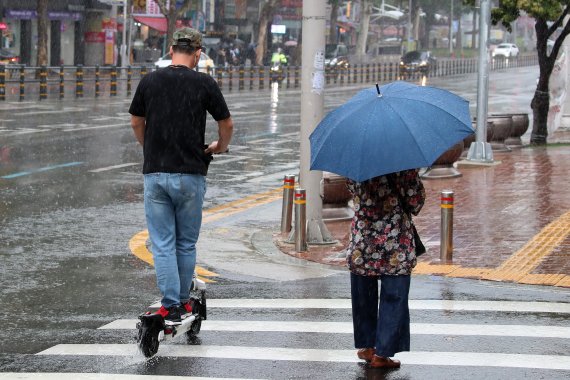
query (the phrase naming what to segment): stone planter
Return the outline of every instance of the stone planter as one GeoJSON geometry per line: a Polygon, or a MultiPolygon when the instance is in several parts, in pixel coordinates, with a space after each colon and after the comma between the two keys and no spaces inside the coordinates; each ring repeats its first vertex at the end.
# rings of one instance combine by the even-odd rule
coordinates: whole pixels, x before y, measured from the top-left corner
{"type": "Polygon", "coordinates": [[[489,116],[488,120],[492,122],[493,135],[490,141],[491,147],[494,152],[509,152],[512,150],[505,144],[505,140],[512,134],[513,120],[511,115],[497,115],[495,116],[489,116]]]}
{"type": "Polygon", "coordinates": [[[458,177],[462,175],[453,165],[460,157],[464,149],[464,141],[462,140],[443,153],[421,176],[422,179],[432,179],[449,178],[458,177]]]}
{"type": "Polygon", "coordinates": [[[513,126],[511,134],[505,141],[505,144],[510,147],[516,147],[518,148],[523,146],[521,138],[527,131],[529,127],[529,117],[527,113],[521,113],[519,114],[512,114],[513,126]]]}
{"type": "Polygon", "coordinates": [[[346,178],[330,172],[323,172],[323,178],[321,181],[321,196],[323,200],[323,220],[340,220],[351,219],[355,213],[349,205],[349,201],[353,198],[352,197],[346,186],[346,178]]]}

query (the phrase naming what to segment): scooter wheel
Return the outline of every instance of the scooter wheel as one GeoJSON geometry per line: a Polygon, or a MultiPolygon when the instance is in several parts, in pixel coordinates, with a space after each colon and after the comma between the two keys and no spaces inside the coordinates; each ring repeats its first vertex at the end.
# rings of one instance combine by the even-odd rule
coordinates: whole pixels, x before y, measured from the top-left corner
{"type": "Polygon", "coordinates": [[[193,337],[199,333],[201,329],[201,325],[203,317],[203,312],[206,310],[203,310],[204,306],[200,300],[192,296],[191,301],[193,313],[196,315],[196,319],[192,323],[190,327],[187,332],[188,337],[193,337]]]}
{"type": "Polygon", "coordinates": [[[149,358],[153,356],[158,352],[159,344],[159,338],[158,340],[159,331],[156,329],[145,325],[140,322],[137,326],[139,330],[137,340],[139,349],[145,357],[149,358]]]}
{"type": "Polygon", "coordinates": [[[187,335],[193,336],[197,335],[200,332],[201,328],[202,319],[200,318],[198,318],[192,323],[190,328],[187,333],[189,334],[187,335]]]}

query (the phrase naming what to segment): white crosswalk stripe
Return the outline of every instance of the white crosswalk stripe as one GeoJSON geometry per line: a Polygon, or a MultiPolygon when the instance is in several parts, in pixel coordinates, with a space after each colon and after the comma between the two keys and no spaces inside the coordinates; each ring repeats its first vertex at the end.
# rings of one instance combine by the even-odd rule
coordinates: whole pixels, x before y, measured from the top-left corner
{"type": "MultiPolygon", "coordinates": [[[[274,347],[239,347],[238,351],[235,346],[190,346],[166,345],[161,348],[160,356],[177,357],[196,357],[253,360],[289,361],[350,362],[360,362],[353,350],[278,348],[274,347]]],[[[409,352],[396,354],[396,358],[401,358],[408,364],[455,366],[489,366],[527,368],[536,368],[562,370],[570,370],[570,357],[553,355],[533,355],[461,352],[409,352]]],[[[102,355],[117,356],[132,356],[137,355],[137,346],[133,344],[62,344],[41,352],[37,355],[89,355],[98,356],[102,355]]]]}
{"type": "MultiPolygon", "coordinates": [[[[411,335],[434,339],[437,335],[445,338],[460,337],[475,337],[499,339],[505,338],[570,340],[570,327],[539,324],[543,317],[547,323],[549,316],[566,318],[570,311],[570,304],[549,302],[476,301],[410,300],[410,309],[441,312],[479,313],[474,323],[411,323],[411,335]],[[494,318],[504,312],[529,313],[536,316],[537,323],[526,324],[491,323],[494,318]]],[[[208,344],[206,339],[199,345],[161,344],[157,356],[164,358],[191,358],[306,363],[320,362],[327,363],[354,363],[359,362],[354,349],[295,347],[256,346],[257,342],[253,344],[208,344]]],[[[422,350],[399,353],[395,356],[407,365],[458,367],[492,367],[540,370],[570,371],[570,356],[565,352],[548,351],[543,354],[517,353],[517,348],[513,347],[514,353],[494,352],[478,352],[477,346],[470,352],[464,352],[465,348],[452,352],[446,351],[444,345],[443,350],[422,350]]],[[[346,321],[338,322],[318,320],[291,320],[287,315],[277,312],[277,320],[225,320],[211,317],[202,324],[202,332],[216,332],[217,336],[234,333],[298,334],[314,333],[325,334],[331,337],[335,334],[352,334],[352,322],[346,321]]],[[[350,299],[208,299],[208,308],[223,312],[223,316],[231,315],[226,309],[266,310],[272,315],[272,309],[296,310],[341,309],[350,309],[350,299]]],[[[37,353],[36,357],[102,357],[129,358],[142,357],[136,344],[124,343],[60,344],[37,353]]],[[[132,319],[114,321],[99,327],[98,331],[134,330],[137,320],[132,319]]],[[[74,379],[108,380],[104,375],[88,374],[77,374],[74,379]]],[[[50,377],[48,373],[39,377],[27,377],[21,379],[37,378],[48,380],[66,377],[50,377]]],[[[139,380],[137,376],[125,375],[118,380],[139,380]]],[[[161,380],[170,377],[156,377],[161,380]]]]}
{"type": "MultiPolygon", "coordinates": [[[[499,325],[447,324],[411,323],[411,334],[418,335],[495,336],[534,337],[570,339],[570,327],[551,326],[505,325],[499,325]]],[[[353,334],[353,322],[331,322],[299,321],[295,322],[285,321],[222,321],[210,320],[202,326],[202,330],[209,331],[267,332],[301,332],[330,333],[353,334]]],[[[119,329],[135,329],[138,320],[117,320],[99,328],[108,330],[119,329]]]]}

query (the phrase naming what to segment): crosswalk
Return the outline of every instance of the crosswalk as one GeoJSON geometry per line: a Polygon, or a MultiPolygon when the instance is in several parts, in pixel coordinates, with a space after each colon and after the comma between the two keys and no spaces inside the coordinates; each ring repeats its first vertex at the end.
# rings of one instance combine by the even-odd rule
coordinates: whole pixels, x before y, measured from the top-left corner
{"type": "MultiPolygon", "coordinates": [[[[411,313],[412,351],[397,354],[404,367],[413,374],[414,368],[494,368],[500,371],[517,370],[547,371],[546,379],[552,371],[570,376],[570,328],[563,322],[570,317],[570,304],[557,302],[545,302],[445,300],[410,300],[411,313]],[[457,344],[457,340],[465,340],[464,344],[457,344]]],[[[349,299],[267,299],[208,299],[209,318],[202,325],[199,344],[188,344],[181,338],[160,346],[157,356],[162,360],[176,360],[182,358],[211,362],[231,361],[230,368],[223,378],[288,378],[287,375],[255,371],[258,366],[267,367],[266,363],[285,363],[291,366],[314,363],[330,363],[336,366],[361,366],[352,347],[352,328],[349,299]]],[[[135,336],[135,319],[117,319],[101,326],[96,331],[117,336],[117,342],[101,341],[73,344],[58,344],[37,353],[36,358],[49,358],[51,362],[65,360],[72,364],[74,360],[114,358],[114,360],[142,363],[146,362],[133,340],[125,342],[124,336],[135,336]]],[[[85,379],[102,380],[113,378],[128,380],[146,379],[138,373],[110,376],[103,369],[74,373],[70,379],[79,380],[85,379]]],[[[43,371],[43,373],[18,373],[18,377],[10,377],[10,373],[0,373],[0,379],[68,379],[60,374],[43,371]]],[[[205,376],[188,378],[219,378],[219,370],[205,376]]],[[[172,377],[154,374],[152,378],[167,379],[172,377]]],[[[306,373],[307,378],[320,378],[317,374],[306,373]]]]}

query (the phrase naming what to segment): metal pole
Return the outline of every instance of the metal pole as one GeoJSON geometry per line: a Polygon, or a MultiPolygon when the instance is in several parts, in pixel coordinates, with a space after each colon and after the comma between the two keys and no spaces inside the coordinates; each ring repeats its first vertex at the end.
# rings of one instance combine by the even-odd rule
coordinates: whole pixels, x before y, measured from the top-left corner
{"type": "Polygon", "coordinates": [[[131,62],[128,62],[128,56],[127,51],[126,38],[127,32],[126,34],[127,24],[127,0],[123,0],[123,29],[122,33],[121,54],[121,66],[124,67],[128,66],[131,62]]]}
{"type": "Polygon", "coordinates": [[[411,44],[412,38],[411,31],[412,33],[412,0],[409,0],[408,9],[408,18],[407,33],[407,37],[406,52],[408,52],[412,50],[411,44]]]}
{"type": "Polygon", "coordinates": [[[310,31],[303,35],[301,76],[301,120],[300,143],[300,174],[299,178],[301,187],[307,190],[308,205],[307,212],[308,227],[307,236],[309,243],[316,244],[332,243],[333,239],[322,219],[322,200],[320,196],[320,184],[322,177],[322,171],[310,171],[310,150],[309,137],[311,133],[323,117],[324,109],[325,68],[324,66],[325,56],[326,8],[326,0],[303,1],[303,14],[302,27],[304,31],[310,31]]]}
{"type": "Polygon", "coordinates": [[[281,233],[285,234],[291,232],[292,213],[293,199],[295,183],[295,175],[285,175],[284,179],[283,190],[283,202],[282,206],[281,229],[281,233]]]}
{"type": "Polygon", "coordinates": [[[473,161],[485,162],[489,163],[493,162],[493,154],[491,146],[487,141],[487,126],[488,92],[489,68],[489,52],[488,41],[490,18],[490,0],[480,0],[480,7],[479,32],[479,57],[478,80],[477,105],[477,114],[476,141],[471,144],[468,154],[467,159],[473,161]]]}
{"type": "Polygon", "coordinates": [[[452,56],[453,52],[453,24],[454,0],[451,0],[450,12],[449,29],[449,48],[450,56],[452,56]]]}
{"type": "Polygon", "coordinates": [[[441,213],[440,256],[441,262],[451,262],[453,254],[453,219],[454,197],[454,192],[451,190],[443,190],[441,193],[441,213]]]}
{"type": "Polygon", "coordinates": [[[300,252],[307,251],[308,248],[307,243],[307,230],[306,207],[306,190],[298,188],[299,189],[295,189],[294,199],[295,207],[295,229],[294,233],[295,247],[296,252],[300,252]]]}

